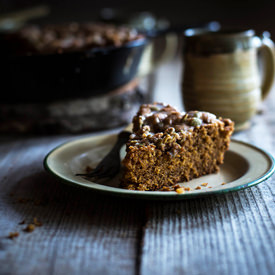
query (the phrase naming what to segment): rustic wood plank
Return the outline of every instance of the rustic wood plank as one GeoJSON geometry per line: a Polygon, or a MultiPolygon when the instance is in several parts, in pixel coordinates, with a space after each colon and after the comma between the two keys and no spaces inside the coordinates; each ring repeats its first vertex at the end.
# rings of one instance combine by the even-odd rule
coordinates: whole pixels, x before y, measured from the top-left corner
{"type": "Polygon", "coordinates": [[[231,194],[202,199],[190,200],[178,203],[156,203],[148,205],[149,216],[144,231],[141,266],[141,274],[272,274],[274,270],[275,249],[274,240],[274,203],[270,189],[275,183],[273,179],[253,188],[231,194]]]}
{"type": "Polygon", "coordinates": [[[48,151],[68,138],[34,138],[5,144],[0,147],[1,156],[0,207],[1,214],[0,219],[1,234],[0,243],[0,274],[77,274],[81,273],[86,274],[135,274],[136,266],[136,254],[138,247],[137,242],[143,214],[143,208],[140,204],[125,200],[121,201],[113,198],[99,196],[87,191],[62,184],[44,171],[42,165],[42,160],[48,151]],[[31,234],[23,231],[27,224],[32,222],[35,217],[44,224],[36,228],[31,234]],[[9,232],[19,231],[20,235],[13,240],[7,238],[9,232]],[[18,224],[24,220],[26,224],[18,224]]]}

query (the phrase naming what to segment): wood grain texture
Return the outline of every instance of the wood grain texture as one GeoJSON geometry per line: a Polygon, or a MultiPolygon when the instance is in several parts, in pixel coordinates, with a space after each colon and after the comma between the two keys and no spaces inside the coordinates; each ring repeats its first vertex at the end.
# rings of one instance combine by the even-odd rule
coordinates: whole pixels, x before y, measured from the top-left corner
{"type": "Polygon", "coordinates": [[[113,198],[99,196],[87,191],[62,184],[43,171],[42,162],[44,156],[49,150],[68,138],[46,139],[34,139],[7,143],[0,147],[1,155],[1,195],[0,208],[1,212],[0,219],[1,230],[0,249],[0,274],[77,274],[81,273],[86,274],[135,274],[136,266],[136,254],[139,231],[141,226],[143,211],[139,204],[127,201],[119,202],[113,198]],[[31,233],[24,232],[27,223],[32,223],[35,217],[44,224],[37,228],[31,233]],[[19,237],[13,240],[6,238],[10,232],[19,231],[19,237]],[[26,224],[18,225],[23,219],[26,224]]]}
{"type": "MultiPolygon", "coordinates": [[[[121,199],[104,196],[63,184],[44,171],[42,161],[48,151],[63,142],[80,136],[64,136],[46,137],[17,138],[1,137],[0,142],[0,274],[127,274],[155,275],[160,274],[275,274],[275,213],[274,194],[275,176],[257,186],[238,192],[223,195],[177,202],[153,202],[121,199]],[[32,222],[35,217],[44,224],[40,227],[36,227],[32,233],[23,232],[27,224],[32,222]],[[17,231],[21,234],[14,240],[7,238],[8,234],[17,231]],[[24,220],[25,224],[18,224],[24,220]]],[[[248,130],[235,134],[234,138],[249,142],[266,150],[275,156],[275,95],[274,90],[263,106],[263,112],[255,117],[252,127],[248,130]]]]}

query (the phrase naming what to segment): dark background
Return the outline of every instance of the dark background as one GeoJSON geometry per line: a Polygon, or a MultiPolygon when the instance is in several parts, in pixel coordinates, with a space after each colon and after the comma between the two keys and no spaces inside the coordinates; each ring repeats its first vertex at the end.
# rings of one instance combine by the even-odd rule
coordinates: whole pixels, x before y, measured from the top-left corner
{"type": "Polygon", "coordinates": [[[98,19],[101,8],[114,8],[127,15],[135,12],[146,11],[152,12],[157,16],[167,18],[174,25],[188,26],[188,25],[204,23],[208,21],[215,20],[219,21],[223,26],[227,26],[251,28],[261,31],[266,30],[270,31],[271,35],[275,38],[275,1],[267,0],[250,1],[214,0],[206,1],[202,0],[184,1],[168,0],[164,1],[148,0],[134,0],[130,1],[126,0],[102,0],[98,1],[80,0],[76,1],[50,0],[42,2],[38,0],[0,0],[0,15],[5,13],[43,4],[49,5],[51,12],[48,17],[36,21],[40,23],[74,21],[86,21],[98,19]]]}

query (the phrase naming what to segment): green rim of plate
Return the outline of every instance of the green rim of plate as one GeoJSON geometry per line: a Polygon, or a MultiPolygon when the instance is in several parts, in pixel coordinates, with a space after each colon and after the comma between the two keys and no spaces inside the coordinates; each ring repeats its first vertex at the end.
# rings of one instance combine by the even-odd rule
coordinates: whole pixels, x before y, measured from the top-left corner
{"type": "Polygon", "coordinates": [[[237,143],[251,148],[259,152],[265,156],[269,160],[270,164],[269,168],[264,175],[259,177],[254,180],[246,182],[240,185],[228,188],[204,192],[192,193],[186,192],[182,194],[178,194],[172,191],[168,192],[160,191],[144,191],[130,190],[114,187],[107,186],[95,183],[97,186],[91,186],[87,187],[79,182],[68,178],[55,172],[48,163],[49,159],[53,153],[68,145],[81,141],[88,140],[94,137],[106,137],[106,134],[99,136],[92,136],[74,140],[66,142],[56,147],[49,152],[45,157],[43,163],[45,170],[63,182],[70,185],[91,190],[91,191],[103,194],[121,197],[124,198],[130,198],[150,200],[180,200],[196,198],[214,195],[219,195],[237,191],[245,189],[256,185],[268,179],[275,171],[275,161],[272,155],[264,150],[258,147],[242,141],[231,139],[231,142],[237,143]]]}

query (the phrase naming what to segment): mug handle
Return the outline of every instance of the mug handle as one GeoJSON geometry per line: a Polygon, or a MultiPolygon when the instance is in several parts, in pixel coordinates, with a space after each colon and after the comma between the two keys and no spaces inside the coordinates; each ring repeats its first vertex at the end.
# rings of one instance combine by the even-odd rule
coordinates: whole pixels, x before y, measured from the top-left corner
{"type": "Polygon", "coordinates": [[[270,91],[272,87],[274,81],[275,75],[275,50],[273,41],[269,38],[269,33],[265,31],[262,35],[260,50],[264,64],[263,68],[263,72],[261,88],[262,92],[262,101],[266,98],[270,91]]]}

